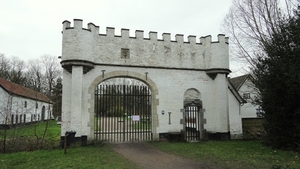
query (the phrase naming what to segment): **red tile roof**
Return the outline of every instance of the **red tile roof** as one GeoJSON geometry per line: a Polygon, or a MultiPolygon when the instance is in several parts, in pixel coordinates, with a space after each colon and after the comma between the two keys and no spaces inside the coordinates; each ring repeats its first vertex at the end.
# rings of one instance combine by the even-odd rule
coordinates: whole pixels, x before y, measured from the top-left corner
{"type": "Polygon", "coordinates": [[[50,99],[45,95],[41,93],[30,89],[22,86],[18,84],[8,81],[0,77],[0,87],[1,87],[8,92],[10,92],[16,95],[17,95],[32,99],[46,102],[50,103],[50,102],[52,103],[50,99]]]}

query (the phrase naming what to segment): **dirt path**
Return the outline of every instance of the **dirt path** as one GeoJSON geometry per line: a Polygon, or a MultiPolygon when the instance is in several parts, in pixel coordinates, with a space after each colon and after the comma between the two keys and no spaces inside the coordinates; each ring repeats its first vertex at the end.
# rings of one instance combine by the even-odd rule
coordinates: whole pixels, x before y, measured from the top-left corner
{"type": "Polygon", "coordinates": [[[112,148],[117,152],[122,155],[126,158],[135,163],[142,169],[216,169],[218,168],[214,167],[207,166],[199,162],[184,158],[163,152],[153,147],[147,143],[144,142],[140,143],[115,143],[111,144],[112,148]]]}

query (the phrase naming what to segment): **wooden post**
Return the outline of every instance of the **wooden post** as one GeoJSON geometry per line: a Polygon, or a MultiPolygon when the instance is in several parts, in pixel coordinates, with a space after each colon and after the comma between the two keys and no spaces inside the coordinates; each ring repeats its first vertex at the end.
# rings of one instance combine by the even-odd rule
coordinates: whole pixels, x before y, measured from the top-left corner
{"type": "Polygon", "coordinates": [[[68,136],[67,132],[65,132],[64,143],[64,154],[68,153],[67,152],[66,150],[67,148],[67,136],[68,136]]]}

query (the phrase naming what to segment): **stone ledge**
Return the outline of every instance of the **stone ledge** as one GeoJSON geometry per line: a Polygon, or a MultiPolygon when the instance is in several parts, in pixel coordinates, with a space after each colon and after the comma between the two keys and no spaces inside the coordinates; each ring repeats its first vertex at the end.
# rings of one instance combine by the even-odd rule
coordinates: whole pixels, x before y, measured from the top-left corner
{"type": "Polygon", "coordinates": [[[72,67],[75,66],[83,66],[83,73],[85,74],[95,67],[93,62],[91,62],[83,60],[64,60],[66,61],[61,61],[61,63],[62,67],[68,71],[68,72],[72,73],[72,67]]]}

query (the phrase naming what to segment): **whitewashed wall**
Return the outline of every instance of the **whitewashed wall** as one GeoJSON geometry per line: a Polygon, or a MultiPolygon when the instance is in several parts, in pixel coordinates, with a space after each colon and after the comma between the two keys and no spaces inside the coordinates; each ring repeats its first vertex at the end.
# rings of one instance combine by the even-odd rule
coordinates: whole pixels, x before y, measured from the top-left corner
{"type": "Polygon", "coordinates": [[[179,34],[175,35],[175,41],[171,41],[171,35],[167,33],[162,34],[162,39],[158,39],[157,32],[149,32],[149,38],[144,38],[144,31],[135,31],[135,37],[129,37],[129,29],[121,29],[121,36],[115,35],[115,28],[106,27],[106,34],[99,34],[99,28],[90,22],[87,29],[82,28],[82,20],[74,20],[74,24],[72,28],[69,21],[63,21],[62,61],[69,60],[77,60],[88,61],[94,63],[102,63],[120,65],[128,65],[149,66],[162,67],[185,68],[192,68],[207,69],[220,68],[227,69],[229,68],[228,45],[228,39],[223,35],[218,35],[218,41],[212,42],[212,36],[200,37],[200,43],[196,43],[196,36],[188,36],[188,42],[184,42],[184,35],[179,34]],[[125,59],[121,58],[121,48],[125,48],[130,49],[130,59],[125,59]]]}
{"type": "Polygon", "coordinates": [[[241,118],[241,105],[235,97],[233,93],[232,93],[230,89],[228,89],[228,93],[229,107],[229,115],[230,131],[230,135],[231,139],[242,139],[243,137],[242,123],[241,118]]]}
{"type": "Polygon", "coordinates": [[[250,99],[244,99],[248,102],[247,103],[243,104],[241,108],[241,117],[244,118],[253,118],[257,117],[256,110],[259,107],[256,105],[252,104],[253,99],[256,97],[257,91],[255,89],[254,85],[250,79],[246,79],[246,80],[240,88],[238,92],[239,92],[242,97],[244,93],[250,93],[250,99]]]}
{"type": "Polygon", "coordinates": [[[204,127],[208,133],[225,133],[229,132],[229,115],[228,86],[227,75],[229,72],[228,39],[223,35],[218,35],[218,42],[212,42],[210,36],[200,38],[200,43],[196,41],[196,36],[188,36],[188,42],[184,42],[183,35],[175,35],[175,41],[171,41],[170,33],[163,34],[162,39],[158,39],[156,32],[149,32],[149,38],[145,38],[143,31],[135,31],[135,37],[129,37],[129,29],[121,29],[121,36],[115,35],[114,28],[107,28],[106,34],[99,34],[99,28],[90,22],[87,29],[82,28],[82,20],[75,19],[73,27],[69,21],[63,21],[62,63],[63,71],[62,123],[61,137],[67,131],[73,130],[77,132],[76,136],[86,135],[89,139],[93,139],[94,95],[95,87],[101,82],[109,78],[124,77],[135,78],[144,82],[150,87],[152,92],[153,128],[154,138],[158,138],[158,133],[179,131],[184,128],[180,122],[183,116],[179,109],[183,109],[184,95],[185,91],[191,88],[197,89],[201,94],[201,99],[205,110],[204,117],[206,120],[204,127]],[[130,49],[130,58],[126,59],[122,58],[121,54],[122,48],[130,49]],[[161,115],[162,109],[166,112],[172,112],[171,119],[171,124],[168,124],[168,115],[161,115]]]}
{"type": "Polygon", "coordinates": [[[0,106],[1,104],[0,109],[0,124],[5,124],[5,118],[8,113],[7,110],[8,112],[7,108],[7,104],[9,104],[7,99],[8,97],[8,93],[5,91],[0,87],[0,106]]]}
{"type": "Polygon", "coordinates": [[[41,120],[47,120],[52,118],[52,104],[23,97],[14,95],[9,95],[6,91],[1,88],[0,89],[0,104],[1,102],[0,111],[0,124],[14,124],[16,123],[16,119],[18,119],[18,123],[29,123],[29,122],[41,120]],[[45,114],[44,119],[42,119],[42,109],[44,105],[45,107],[45,114]],[[5,121],[5,117],[7,116],[8,118],[6,123],[5,121]],[[27,103],[27,107],[25,107],[25,100],[27,103]],[[38,108],[36,110],[36,104],[38,104],[38,108]],[[11,119],[12,115],[14,115],[14,119],[11,119]],[[24,115],[26,115],[25,122],[24,119],[24,115]],[[33,117],[32,121],[31,120],[31,116],[34,116],[33,117]]]}

